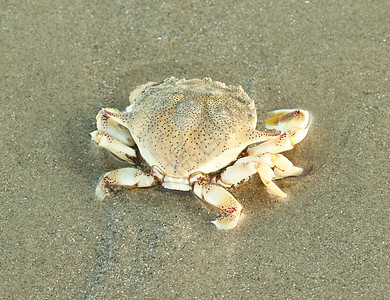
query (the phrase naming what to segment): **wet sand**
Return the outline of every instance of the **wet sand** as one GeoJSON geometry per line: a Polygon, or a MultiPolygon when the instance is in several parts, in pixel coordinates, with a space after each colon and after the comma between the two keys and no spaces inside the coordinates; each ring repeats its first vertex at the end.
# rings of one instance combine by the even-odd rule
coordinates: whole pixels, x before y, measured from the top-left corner
{"type": "Polygon", "coordinates": [[[66,1],[55,5],[50,1],[3,1],[0,5],[1,24],[0,47],[1,120],[0,229],[0,290],[4,299],[33,298],[44,299],[127,298],[132,299],[183,298],[306,299],[310,298],[383,299],[389,296],[389,197],[390,27],[388,19],[390,8],[387,1],[329,1],[321,5],[315,1],[287,1],[280,3],[249,1],[167,1],[157,4],[152,1],[109,1],[95,4],[85,1],[66,1]],[[123,110],[128,104],[128,95],[137,85],[150,81],[159,81],[171,76],[190,78],[210,77],[228,84],[241,85],[256,102],[260,121],[268,111],[281,108],[303,108],[312,112],[314,119],[308,137],[285,156],[306,170],[301,177],[278,180],[279,185],[289,196],[287,202],[281,202],[267,193],[257,176],[232,192],[244,206],[244,215],[237,229],[227,232],[217,231],[210,222],[217,216],[206,210],[191,194],[166,190],[161,187],[120,192],[111,198],[100,202],[94,198],[95,185],[103,172],[124,166],[90,141],[89,132],[95,129],[95,116],[101,107],[113,107],[123,110]]]}

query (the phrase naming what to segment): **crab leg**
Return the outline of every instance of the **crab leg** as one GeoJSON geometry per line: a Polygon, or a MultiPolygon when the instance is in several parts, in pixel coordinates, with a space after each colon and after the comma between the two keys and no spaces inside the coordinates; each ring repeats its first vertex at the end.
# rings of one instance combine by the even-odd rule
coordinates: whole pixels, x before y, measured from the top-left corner
{"type": "Polygon", "coordinates": [[[271,180],[283,178],[289,176],[297,176],[301,174],[303,170],[301,168],[293,166],[292,162],[282,155],[278,154],[265,153],[252,157],[245,157],[240,159],[233,165],[227,168],[221,174],[217,182],[220,185],[229,187],[256,173],[258,173],[262,181],[267,186],[267,191],[282,198],[286,198],[287,195],[271,180]]]}
{"type": "Polygon", "coordinates": [[[260,178],[267,188],[268,192],[277,196],[281,198],[286,198],[287,196],[272,180],[275,176],[275,174],[271,167],[265,164],[260,164],[257,170],[258,174],[259,174],[260,178]]]}
{"type": "Polygon", "coordinates": [[[292,149],[294,145],[298,143],[304,139],[308,131],[310,124],[310,115],[308,111],[302,110],[290,110],[279,110],[273,111],[271,117],[266,120],[266,129],[274,129],[283,133],[278,136],[271,138],[265,142],[257,146],[248,149],[248,155],[256,155],[268,152],[273,153],[278,153],[292,149]]]}
{"type": "Polygon", "coordinates": [[[193,189],[194,193],[200,198],[204,200],[208,203],[216,207],[222,211],[224,215],[212,222],[218,229],[222,229],[226,230],[234,228],[236,226],[241,214],[242,209],[242,205],[227,191],[223,187],[213,184],[205,184],[195,183],[193,189]]]}
{"type": "Polygon", "coordinates": [[[125,115],[118,111],[114,109],[102,109],[98,114],[96,118],[97,120],[97,130],[91,133],[91,137],[99,146],[108,150],[115,156],[120,159],[125,161],[132,162],[131,158],[136,156],[136,151],[130,147],[135,145],[135,144],[131,136],[130,132],[125,126],[125,115]]]}
{"type": "Polygon", "coordinates": [[[302,168],[294,166],[293,163],[284,156],[281,154],[271,154],[271,161],[273,162],[274,166],[273,170],[276,176],[272,179],[278,179],[291,176],[298,176],[302,174],[303,170],[302,168]]]}
{"type": "Polygon", "coordinates": [[[127,168],[117,169],[112,171],[105,174],[99,182],[95,192],[98,199],[102,200],[110,194],[111,187],[115,186],[136,187],[149,187],[157,184],[159,180],[154,176],[152,174],[148,174],[136,168],[129,167],[127,168]]]}

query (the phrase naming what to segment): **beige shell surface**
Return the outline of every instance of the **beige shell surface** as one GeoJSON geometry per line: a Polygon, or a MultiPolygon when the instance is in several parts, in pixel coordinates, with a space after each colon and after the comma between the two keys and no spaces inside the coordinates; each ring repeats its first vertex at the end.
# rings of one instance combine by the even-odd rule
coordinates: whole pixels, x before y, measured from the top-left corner
{"type": "Polygon", "coordinates": [[[160,83],[151,83],[141,86],[130,95],[131,104],[127,109],[128,113],[128,127],[143,157],[149,165],[158,167],[168,176],[184,178],[195,172],[211,173],[219,170],[235,160],[242,150],[259,139],[259,135],[255,129],[256,123],[256,111],[254,102],[240,87],[228,86],[222,83],[206,78],[202,80],[198,79],[189,80],[170,78],[160,83]]]}

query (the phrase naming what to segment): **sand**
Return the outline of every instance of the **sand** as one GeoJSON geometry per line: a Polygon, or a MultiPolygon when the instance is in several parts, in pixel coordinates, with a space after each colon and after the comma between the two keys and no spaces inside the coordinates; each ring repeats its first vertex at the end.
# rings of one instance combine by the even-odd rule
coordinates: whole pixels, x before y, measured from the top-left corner
{"type": "Polygon", "coordinates": [[[1,1],[0,6],[1,33],[0,37],[1,131],[0,218],[0,298],[77,299],[160,299],[164,298],[231,299],[385,299],[390,293],[389,208],[390,30],[388,1],[253,1],[62,1],[1,1]],[[283,108],[302,108],[313,112],[313,124],[306,139],[285,155],[305,170],[302,176],[278,181],[279,186],[289,195],[287,203],[268,195],[257,176],[232,192],[244,206],[244,215],[236,230],[225,232],[216,230],[210,222],[217,214],[208,211],[189,193],[170,191],[159,187],[120,192],[101,203],[94,198],[94,190],[99,177],[105,172],[124,165],[90,142],[89,132],[95,129],[95,116],[101,107],[113,107],[123,110],[128,104],[128,95],[137,85],[150,81],[159,81],[171,76],[193,78],[209,77],[233,85],[241,85],[256,102],[259,120],[258,129],[263,129],[262,120],[268,111],[283,108]]]}

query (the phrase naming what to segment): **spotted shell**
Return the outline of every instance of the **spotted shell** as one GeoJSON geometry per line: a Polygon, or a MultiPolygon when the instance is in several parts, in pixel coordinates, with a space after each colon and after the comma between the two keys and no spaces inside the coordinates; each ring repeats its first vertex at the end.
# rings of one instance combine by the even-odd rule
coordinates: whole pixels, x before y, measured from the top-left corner
{"type": "Polygon", "coordinates": [[[159,83],[148,83],[137,88],[130,96],[130,105],[127,109],[128,127],[137,145],[142,156],[150,166],[156,166],[168,176],[185,178],[195,172],[211,173],[219,170],[234,161],[243,150],[259,138],[259,134],[255,129],[257,119],[254,101],[240,87],[229,86],[217,81],[213,81],[209,78],[185,80],[171,77],[159,83]]]}

